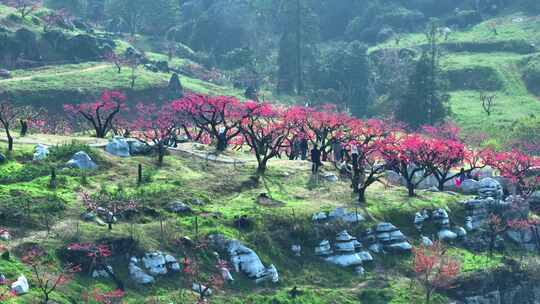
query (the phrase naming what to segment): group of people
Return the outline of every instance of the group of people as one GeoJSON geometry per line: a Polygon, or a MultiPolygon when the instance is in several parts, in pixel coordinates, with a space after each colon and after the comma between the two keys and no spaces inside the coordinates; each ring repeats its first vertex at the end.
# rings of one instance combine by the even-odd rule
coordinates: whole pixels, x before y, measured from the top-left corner
{"type": "MultiPolygon", "coordinates": [[[[339,169],[343,171],[342,173],[350,173],[353,168],[357,168],[358,166],[359,153],[356,145],[350,145],[350,151],[345,144],[334,138],[331,144],[331,152],[333,157],[333,161],[339,169]]],[[[315,143],[310,151],[310,160],[312,163],[312,173],[316,175],[323,164],[322,162],[324,153],[323,148],[325,147],[320,147],[318,143],[315,143]]],[[[306,154],[309,144],[307,139],[303,139],[299,144],[301,159],[306,161],[306,154]]],[[[296,156],[291,159],[297,159],[296,156]]],[[[293,151],[292,155],[296,155],[293,151]]]]}

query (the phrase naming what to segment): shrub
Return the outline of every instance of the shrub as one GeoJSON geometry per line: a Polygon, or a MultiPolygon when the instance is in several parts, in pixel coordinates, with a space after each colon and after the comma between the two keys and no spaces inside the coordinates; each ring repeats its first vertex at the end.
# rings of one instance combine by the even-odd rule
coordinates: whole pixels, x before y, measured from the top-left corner
{"type": "Polygon", "coordinates": [[[72,141],[71,143],[65,144],[57,145],[51,148],[50,149],[48,157],[48,160],[54,162],[66,162],[71,159],[74,154],[80,151],[87,153],[91,157],[93,161],[98,162],[104,162],[103,158],[93,149],[87,145],[76,141],[72,141]]]}

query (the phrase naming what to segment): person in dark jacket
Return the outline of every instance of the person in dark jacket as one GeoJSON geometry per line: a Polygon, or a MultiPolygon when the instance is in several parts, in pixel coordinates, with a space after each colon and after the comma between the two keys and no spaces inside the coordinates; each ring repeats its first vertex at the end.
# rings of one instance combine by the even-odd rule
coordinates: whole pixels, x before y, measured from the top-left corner
{"type": "Polygon", "coordinates": [[[314,145],[313,149],[311,151],[312,171],[313,175],[314,174],[318,173],[319,167],[322,165],[321,160],[321,153],[318,147],[318,145],[314,145]]]}
{"type": "Polygon", "coordinates": [[[307,159],[308,145],[308,140],[306,136],[304,135],[300,141],[300,151],[302,161],[307,159]]]}

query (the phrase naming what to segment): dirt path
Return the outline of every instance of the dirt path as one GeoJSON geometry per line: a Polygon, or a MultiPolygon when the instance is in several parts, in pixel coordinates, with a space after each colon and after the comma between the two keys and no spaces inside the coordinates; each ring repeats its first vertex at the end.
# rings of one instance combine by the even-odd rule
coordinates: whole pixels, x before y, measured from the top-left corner
{"type": "Polygon", "coordinates": [[[47,73],[45,70],[45,73],[40,73],[40,71],[36,71],[36,73],[38,74],[29,76],[17,77],[5,79],[0,80],[0,84],[5,83],[20,81],[32,80],[35,78],[47,76],[55,76],[76,75],[82,73],[88,72],[105,69],[106,68],[110,66],[107,64],[98,64],[98,65],[82,69],[78,69],[73,71],[59,72],[58,73],[52,72],[47,73]]]}

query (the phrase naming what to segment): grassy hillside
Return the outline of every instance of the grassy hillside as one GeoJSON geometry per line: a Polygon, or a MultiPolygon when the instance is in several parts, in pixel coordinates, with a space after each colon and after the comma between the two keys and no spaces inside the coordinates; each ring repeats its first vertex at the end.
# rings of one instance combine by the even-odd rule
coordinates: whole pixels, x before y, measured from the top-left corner
{"type": "MultiPolygon", "coordinates": [[[[258,184],[253,184],[251,178],[255,170],[254,158],[243,152],[228,152],[226,156],[246,161],[246,164],[229,165],[210,162],[188,154],[166,156],[164,167],[156,168],[152,157],[117,158],[98,150],[78,144],[60,145],[46,161],[38,163],[29,161],[33,145],[18,144],[12,159],[0,167],[0,204],[4,213],[10,208],[23,208],[25,199],[34,201],[29,217],[19,215],[1,225],[11,228],[15,237],[9,244],[15,256],[11,261],[0,260],[0,271],[10,277],[23,273],[30,277],[29,269],[20,262],[18,254],[28,244],[37,244],[47,250],[52,258],[60,263],[58,253],[71,242],[94,242],[104,239],[123,239],[133,235],[136,244],[131,253],[139,253],[157,249],[165,250],[180,259],[190,253],[191,249],[176,242],[183,237],[194,239],[216,232],[240,239],[257,252],[265,264],[275,264],[280,274],[280,283],[256,285],[241,274],[233,274],[236,281],[213,297],[214,303],[382,303],[403,304],[421,300],[421,290],[411,287],[407,278],[411,260],[409,255],[376,255],[374,264],[366,266],[369,274],[362,276],[355,275],[352,269],[343,269],[329,265],[313,255],[313,248],[323,238],[333,239],[336,233],[346,228],[353,234],[380,221],[390,221],[397,225],[415,244],[419,238],[412,221],[414,212],[426,208],[444,207],[449,209],[454,220],[462,218],[462,207],[456,203],[466,198],[460,195],[420,191],[418,197],[410,199],[402,187],[376,185],[369,189],[367,206],[356,210],[368,218],[374,218],[361,225],[339,226],[329,229],[330,234],[311,223],[311,213],[342,207],[357,208],[347,181],[315,183],[311,178],[310,164],[306,162],[278,160],[271,162],[267,176],[258,184]],[[149,210],[155,210],[163,220],[163,235],[160,231],[160,220],[147,212],[131,221],[120,220],[111,231],[94,223],[79,221],[79,216],[84,210],[80,196],[81,192],[95,193],[105,191],[118,191],[120,186],[124,198],[132,198],[149,210]],[[100,169],[83,177],[77,171],[62,169],[57,170],[59,185],[55,190],[48,187],[50,166],[60,166],[72,152],[85,149],[98,162],[100,169]],[[178,216],[164,210],[169,202],[177,200],[188,202],[195,198],[205,203],[199,206],[192,205],[193,213],[178,216]],[[54,227],[48,236],[38,215],[46,200],[58,202],[63,208],[47,211],[54,219],[54,227]],[[254,222],[249,229],[237,229],[232,223],[238,216],[245,216],[254,222]],[[280,204],[275,205],[261,205],[255,200],[260,193],[266,193],[280,204]],[[136,182],[136,170],[139,163],[143,165],[146,183],[139,186],[136,182]],[[303,257],[295,257],[290,251],[291,242],[299,242],[303,248],[303,257]],[[291,299],[287,293],[295,285],[303,292],[298,299],[291,299]],[[198,230],[193,227],[197,216],[198,230]]],[[[109,260],[115,271],[127,284],[126,303],[141,303],[151,300],[182,303],[194,295],[183,289],[182,275],[161,277],[151,288],[141,288],[128,281],[127,268],[128,256],[119,256],[109,260]]],[[[69,303],[69,299],[79,298],[82,291],[97,288],[111,289],[115,287],[110,280],[88,278],[87,274],[80,274],[68,285],[59,289],[53,296],[56,303],[69,303]]],[[[488,259],[483,254],[473,254],[457,247],[452,249],[452,255],[461,260],[466,271],[475,271],[481,268],[499,266],[499,257],[488,259]]],[[[8,303],[32,303],[39,294],[35,291],[8,303]]],[[[444,296],[436,295],[434,303],[446,303],[444,296]]],[[[200,258],[211,263],[211,254],[207,252],[200,258]]],[[[329,163],[324,170],[333,172],[329,163]]],[[[61,142],[63,138],[55,137],[55,142],[61,142]]]]}
{"type": "MultiPolygon", "coordinates": [[[[540,102],[535,94],[529,91],[524,81],[524,71],[526,63],[531,59],[535,59],[538,54],[538,50],[536,46],[540,45],[540,16],[530,16],[522,12],[512,12],[483,22],[468,29],[455,31],[450,34],[447,41],[440,41],[443,49],[442,68],[450,81],[451,108],[453,112],[455,121],[467,132],[486,132],[493,137],[519,119],[533,114],[540,113],[540,102]],[[496,103],[494,111],[490,116],[483,112],[480,97],[480,91],[496,95],[496,103]],[[495,23],[496,35],[492,28],[495,23]]],[[[397,47],[393,40],[375,47],[370,50],[372,51],[382,48],[422,48],[426,42],[424,33],[412,33],[404,36],[397,47]]]]}

